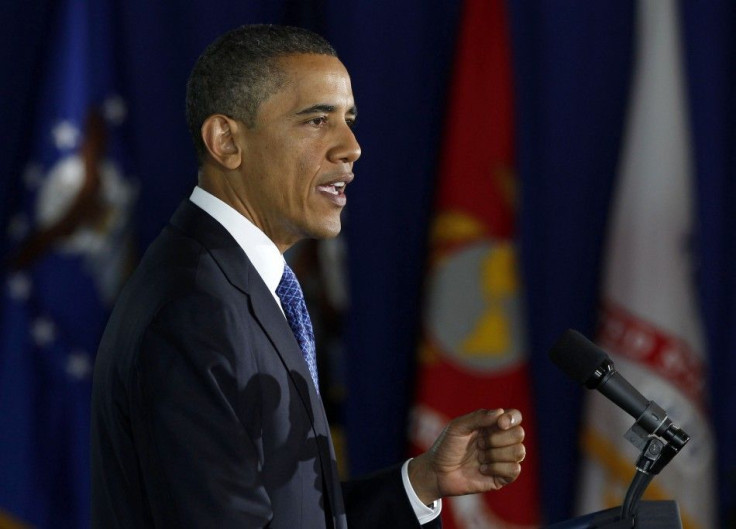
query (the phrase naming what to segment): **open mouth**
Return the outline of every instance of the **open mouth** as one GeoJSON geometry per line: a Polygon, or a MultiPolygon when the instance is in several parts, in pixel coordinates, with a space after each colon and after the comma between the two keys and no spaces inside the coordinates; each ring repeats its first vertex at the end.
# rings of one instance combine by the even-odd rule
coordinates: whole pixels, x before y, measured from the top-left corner
{"type": "Polygon", "coordinates": [[[333,182],[335,183],[326,184],[318,186],[318,189],[323,192],[336,196],[344,194],[344,191],[346,186],[346,182],[333,182]]]}

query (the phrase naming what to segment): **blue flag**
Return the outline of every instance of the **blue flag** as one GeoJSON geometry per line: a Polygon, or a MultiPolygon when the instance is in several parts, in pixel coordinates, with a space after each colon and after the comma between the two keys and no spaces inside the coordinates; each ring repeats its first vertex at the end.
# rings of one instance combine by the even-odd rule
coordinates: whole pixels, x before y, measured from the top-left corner
{"type": "Polygon", "coordinates": [[[15,175],[20,192],[6,229],[5,247],[11,249],[3,261],[0,318],[0,527],[89,528],[89,406],[94,355],[111,305],[130,262],[129,220],[137,192],[124,156],[123,135],[127,107],[116,86],[112,48],[111,16],[103,2],[71,0],[58,3],[42,74],[29,159],[22,175],[15,175]]]}

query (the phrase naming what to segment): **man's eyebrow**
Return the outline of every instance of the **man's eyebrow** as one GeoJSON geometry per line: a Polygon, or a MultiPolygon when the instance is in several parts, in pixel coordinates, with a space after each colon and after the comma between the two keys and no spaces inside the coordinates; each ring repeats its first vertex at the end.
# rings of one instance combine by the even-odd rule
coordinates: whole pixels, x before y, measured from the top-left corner
{"type": "MultiPolygon", "coordinates": [[[[317,104],[297,112],[296,115],[303,115],[317,113],[333,113],[337,111],[337,107],[335,105],[325,104],[317,104]]],[[[346,113],[354,117],[357,116],[357,106],[352,106],[346,113]]]]}

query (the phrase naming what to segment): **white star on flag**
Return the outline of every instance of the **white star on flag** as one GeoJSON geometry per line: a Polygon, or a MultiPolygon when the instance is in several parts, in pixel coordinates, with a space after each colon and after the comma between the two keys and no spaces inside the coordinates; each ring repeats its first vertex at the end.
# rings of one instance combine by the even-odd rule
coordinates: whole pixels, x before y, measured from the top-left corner
{"type": "Polygon", "coordinates": [[[15,300],[24,301],[29,298],[32,286],[31,280],[27,274],[19,272],[12,275],[8,278],[7,285],[10,297],[15,300]]]}
{"type": "Polygon", "coordinates": [[[103,104],[103,113],[106,120],[113,125],[119,125],[123,123],[127,116],[127,108],[124,100],[119,95],[113,95],[106,99],[103,104]]]}
{"type": "Polygon", "coordinates": [[[78,143],[80,135],[80,131],[74,124],[69,121],[60,121],[52,130],[52,134],[54,138],[54,142],[58,150],[72,149],[76,147],[78,143]]]}
{"type": "Polygon", "coordinates": [[[33,322],[30,331],[35,344],[41,347],[48,345],[56,339],[56,328],[54,323],[49,319],[44,317],[40,317],[33,322]]]}
{"type": "Polygon", "coordinates": [[[67,357],[66,368],[66,373],[73,378],[77,380],[81,380],[88,377],[92,370],[92,363],[88,354],[83,351],[78,350],[73,352],[67,357]]]}

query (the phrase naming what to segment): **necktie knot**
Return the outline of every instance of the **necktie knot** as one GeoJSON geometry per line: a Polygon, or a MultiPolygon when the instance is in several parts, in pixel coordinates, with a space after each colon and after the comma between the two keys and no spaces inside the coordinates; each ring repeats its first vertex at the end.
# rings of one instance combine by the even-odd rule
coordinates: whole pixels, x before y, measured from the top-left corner
{"type": "Polygon", "coordinates": [[[276,293],[280,300],[288,323],[300,347],[316,389],[319,394],[318,376],[316,358],[316,350],[313,329],[304,299],[303,293],[295,275],[289,266],[285,264],[283,275],[277,288],[276,293]]]}

